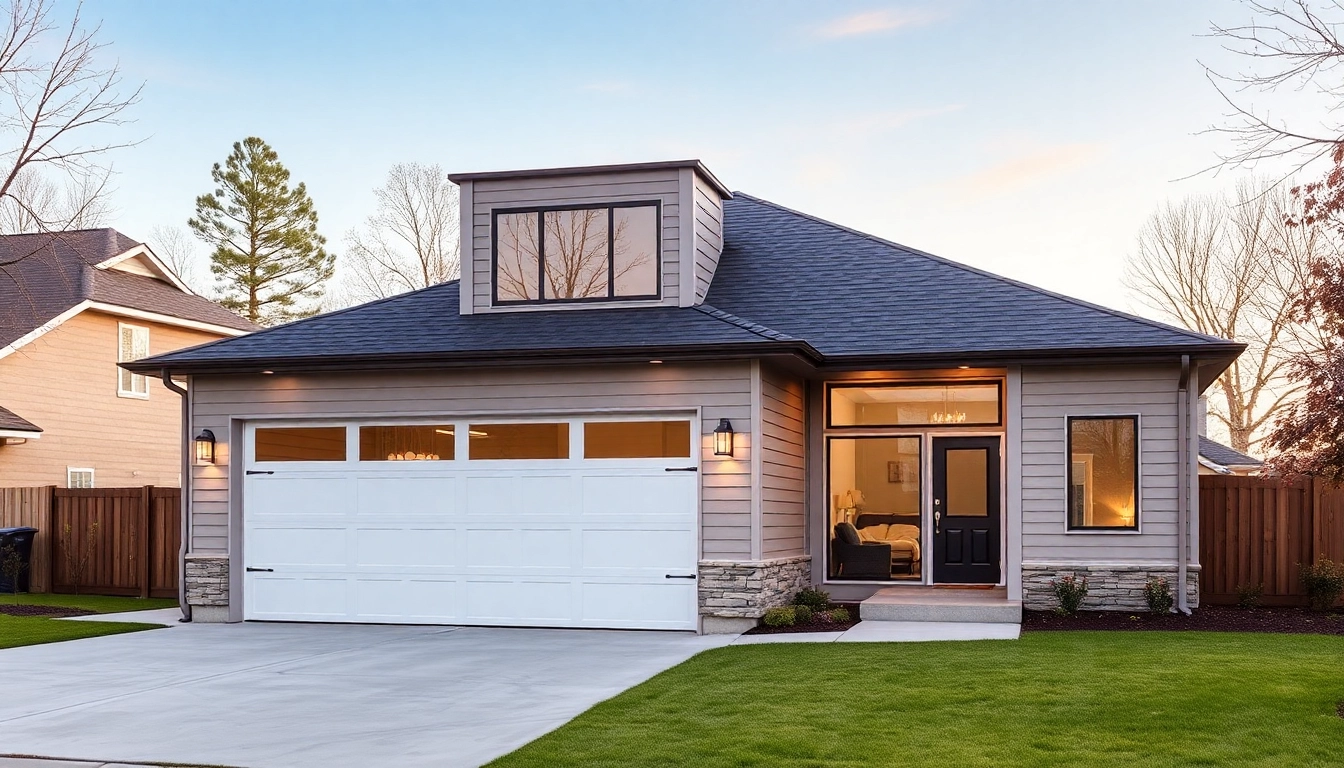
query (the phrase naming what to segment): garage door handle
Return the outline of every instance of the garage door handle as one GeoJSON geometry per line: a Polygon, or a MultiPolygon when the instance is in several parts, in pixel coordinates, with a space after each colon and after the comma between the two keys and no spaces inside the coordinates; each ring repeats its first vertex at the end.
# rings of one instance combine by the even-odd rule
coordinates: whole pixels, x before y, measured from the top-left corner
{"type": "Polygon", "coordinates": [[[275,471],[263,470],[246,470],[245,473],[247,475],[273,475],[275,471]]]}
{"type": "Polygon", "coordinates": [[[699,471],[697,467],[692,466],[690,467],[669,467],[665,468],[665,471],[670,472],[694,472],[699,471]]]}
{"type": "Polygon", "coordinates": [[[683,575],[665,574],[665,579],[685,579],[694,580],[698,577],[695,575],[683,575]]]}
{"type": "Polygon", "coordinates": [[[246,567],[245,570],[247,572],[274,572],[274,569],[270,568],[264,568],[246,567]]]}

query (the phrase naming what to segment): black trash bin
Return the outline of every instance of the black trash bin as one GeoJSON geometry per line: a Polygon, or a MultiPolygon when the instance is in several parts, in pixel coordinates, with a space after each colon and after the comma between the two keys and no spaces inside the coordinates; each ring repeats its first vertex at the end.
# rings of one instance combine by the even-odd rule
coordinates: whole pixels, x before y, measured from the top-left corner
{"type": "MultiPolygon", "coordinates": [[[[0,528],[0,555],[6,554],[8,548],[13,548],[17,553],[23,565],[18,581],[18,592],[28,592],[30,587],[31,554],[34,537],[39,529],[29,527],[0,528]]],[[[0,594],[15,592],[15,586],[9,573],[0,572],[0,594]]]]}

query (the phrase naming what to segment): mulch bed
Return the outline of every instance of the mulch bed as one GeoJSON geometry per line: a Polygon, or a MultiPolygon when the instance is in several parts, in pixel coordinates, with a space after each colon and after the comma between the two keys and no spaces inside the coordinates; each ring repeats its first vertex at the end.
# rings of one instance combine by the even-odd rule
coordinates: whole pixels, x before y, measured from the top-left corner
{"type": "Polygon", "coordinates": [[[16,616],[61,618],[79,616],[94,615],[97,611],[75,608],[37,605],[9,604],[0,603],[0,614],[16,616]]]}
{"type": "Polygon", "coordinates": [[[841,632],[851,628],[859,623],[859,603],[831,603],[830,608],[844,608],[848,610],[851,618],[849,622],[840,623],[836,622],[825,623],[814,619],[806,624],[778,627],[771,627],[761,624],[749,630],[743,634],[777,634],[823,632],[841,632]]]}
{"type": "Polygon", "coordinates": [[[1156,615],[1144,612],[1103,611],[1083,612],[1070,616],[1042,611],[1023,611],[1022,632],[1041,631],[1069,631],[1073,630],[1212,631],[1344,635],[1344,611],[1314,612],[1303,608],[1285,607],[1267,607],[1246,609],[1224,606],[1209,606],[1195,609],[1193,615],[1176,614],[1156,615]]]}

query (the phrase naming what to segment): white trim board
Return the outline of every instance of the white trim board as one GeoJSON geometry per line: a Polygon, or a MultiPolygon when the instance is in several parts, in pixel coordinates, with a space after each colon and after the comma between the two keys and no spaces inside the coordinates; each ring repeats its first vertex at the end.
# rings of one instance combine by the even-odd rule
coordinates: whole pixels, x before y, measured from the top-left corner
{"type": "Polygon", "coordinates": [[[157,257],[147,245],[143,243],[93,266],[97,269],[106,270],[132,258],[145,257],[160,274],[165,279],[180,290],[190,295],[196,295],[162,260],[157,257]]]}

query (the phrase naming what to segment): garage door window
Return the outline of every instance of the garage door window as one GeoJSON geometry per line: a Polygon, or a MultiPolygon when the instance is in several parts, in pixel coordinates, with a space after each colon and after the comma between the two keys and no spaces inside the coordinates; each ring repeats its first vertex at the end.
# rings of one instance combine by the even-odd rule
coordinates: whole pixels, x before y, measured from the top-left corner
{"type": "Polygon", "coordinates": [[[584,458],[589,459],[601,459],[681,457],[691,457],[690,422],[682,421],[645,421],[589,422],[584,425],[584,458]]]}
{"type": "Polygon", "coordinates": [[[521,459],[569,459],[569,423],[513,423],[509,424],[471,424],[470,429],[470,460],[521,459]]]}
{"type": "Polygon", "coordinates": [[[260,462],[273,461],[346,461],[346,427],[299,427],[294,428],[259,428],[255,430],[254,450],[255,460],[260,462]]]}
{"type": "Polygon", "coordinates": [[[454,454],[455,428],[451,425],[392,425],[386,426],[363,426],[359,427],[360,451],[360,461],[424,461],[453,460],[454,454]]]}

